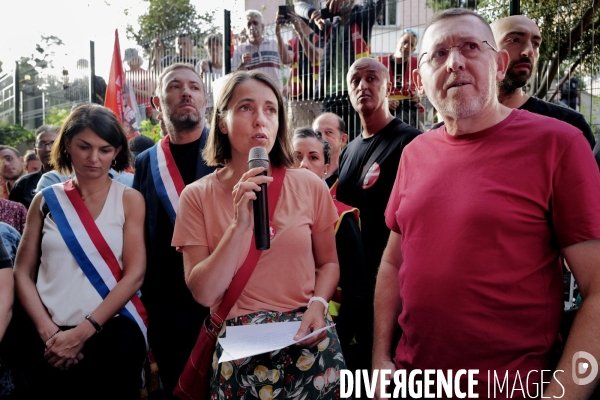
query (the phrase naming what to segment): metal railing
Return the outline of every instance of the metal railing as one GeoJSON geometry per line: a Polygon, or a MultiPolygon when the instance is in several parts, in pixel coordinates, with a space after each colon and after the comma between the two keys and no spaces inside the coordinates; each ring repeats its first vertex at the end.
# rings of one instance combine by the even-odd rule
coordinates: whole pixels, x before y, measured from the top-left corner
{"type": "MultiPolygon", "coordinates": [[[[345,72],[353,60],[362,56],[374,57],[391,64],[390,55],[394,53],[399,38],[407,31],[414,32],[419,40],[413,56],[421,53],[420,41],[427,22],[435,12],[430,6],[436,7],[441,1],[427,0],[382,0],[381,4],[366,0],[356,2],[354,13],[347,14],[350,22],[321,31],[313,25],[308,28],[315,33],[314,43],[323,45],[323,58],[301,64],[304,54],[314,60],[314,54],[292,52],[294,60],[281,68],[281,85],[287,95],[291,118],[290,128],[308,125],[326,104],[339,101],[342,112],[350,111],[351,105],[343,102],[347,88],[345,72]],[[366,42],[356,41],[355,21],[366,42]],[[338,34],[344,38],[336,42],[331,39],[338,34]]],[[[545,42],[557,49],[567,40],[572,41],[572,46],[563,46],[568,51],[550,54],[546,44],[542,44],[540,64],[527,89],[533,95],[541,95],[544,99],[557,103],[559,98],[555,94],[560,87],[564,71],[570,68],[579,78],[581,85],[581,103],[578,108],[596,132],[600,126],[600,88],[599,67],[596,61],[600,56],[594,34],[597,15],[592,13],[590,30],[581,24],[587,11],[597,6],[597,0],[563,1],[556,10],[545,10],[549,16],[541,16],[541,6],[533,2],[481,0],[477,1],[453,0],[450,5],[477,3],[476,11],[489,20],[517,12],[536,17],[545,42]],[[575,41],[579,25],[584,40],[575,41]],[[548,21],[561,21],[557,26],[548,26],[548,21]],[[558,14],[568,9],[572,13],[565,17],[558,14]],[[554,74],[547,68],[555,65],[554,74]],[[539,91],[543,85],[547,90],[539,91]]],[[[45,118],[57,109],[69,109],[74,105],[89,100],[90,72],[93,68],[83,67],[69,71],[65,76],[62,70],[47,69],[40,73],[22,74],[16,83],[12,72],[0,77],[0,123],[12,123],[16,114],[20,123],[33,129],[45,122],[45,118]]],[[[209,33],[171,31],[157,34],[155,39],[123,51],[123,65],[127,79],[135,91],[141,118],[156,118],[149,100],[160,72],[170,63],[180,61],[191,62],[200,73],[210,58],[203,43],[209,33]]],[[[425,131],[435,122],[435,111],[426,98],[421,98],[421,106],[416,113],[407,113],[401,118],[425,131]]],[[[297,50],[297,35],[289,23],[281,27],[280,40],[297,50]]],[[[277,27],[274,20],[265,20],[264,38],[268,41],[277,42],[277,27]]],[[[203,72],[203,77],[211,103],[214,102],[212,80],[220,75],[203,72]]],[[[275,15],[276,11],[271,9],[290,2],[283,0],[272,0],[263,11],[264,15],[275,15]]],[[[351,137],[358,133],[359,124],[354,114],[349,124],[351,137]]],[[[295,3],[296,14],[307,16],[308,8],[295,3]]],[[[97,57],[110,58],[113,54],[102,54],[97,57]]],[[[93,53],[81,57],[93,60],[93,53]]],[[[399,78],[398,87],[407,84],[399,78]]],[[[401,98],[403,94],[400,88],[397,94],[401,98]]],[[[227,66],[223,61],[223,74],[227,66]]],[[[402,71],[395,76],[404,75],[402,71]]]]}

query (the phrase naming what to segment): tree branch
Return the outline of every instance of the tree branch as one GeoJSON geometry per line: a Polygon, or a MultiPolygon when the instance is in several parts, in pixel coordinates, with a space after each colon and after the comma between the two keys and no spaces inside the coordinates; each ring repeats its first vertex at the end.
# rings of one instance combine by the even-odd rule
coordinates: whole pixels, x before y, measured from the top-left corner
{"type": "Polygon", "coordinates": [[[600,6],[600,1],[595,1],[592,6],[588,8],[578,24],[574,26],[569,35],[569,40],[564,42],[558,46],[558,49],[555,55],[552,59],[537,91],[535,97],[542,98],[548,93],[548,82],[552,81],[556,75],[560,62],[569,51],[575,43],[581,39],[583,32],[587,31],[590,27],[593,19],[600,6]]]}

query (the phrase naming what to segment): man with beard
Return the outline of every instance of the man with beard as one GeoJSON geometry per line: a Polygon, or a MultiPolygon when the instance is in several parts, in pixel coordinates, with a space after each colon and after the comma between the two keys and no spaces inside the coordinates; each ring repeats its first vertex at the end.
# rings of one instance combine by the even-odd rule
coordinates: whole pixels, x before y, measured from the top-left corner
{"type": "Polygon", "coordinates": [[[50,155],[52,147],[60,129],[60,127],[52,125],[41,125],[36,131],[36,139],[34,152],[39,158],[42,164],[42,168],[38,171],[26,175],[17,180],[9,196],[9,199],[23,204],[27,209],[36,193],[36,187],[43,174],[54,169],[50,163],[50,155]]]}
{"type": "Polygon", "coordinates": [[[7,199],[17,179],[24,175],[24,166],[23,159],[17,149],[10,146],[0,145],[0,174],[2,181],[1,193],[0,198],[7,199]]]}
{"type": "Polygon", "coordinates": [[[152,98],[153,104],[160,113],[158,118],[163,122],[167,135],[153,147],[138,155],[135,164],[134,187],[144,195],[146,201],[147,269],[141,297],[147,310],[149,322],[148,339],[159,368],[160,377],[167,396],[173,398],[173,391],[199,334],[202,323],[209,311],[194,300],[184,281],[182,256],[171,244],[178,205],[179,196],[184,187],[214,170],[206,165],[201,156],[208,134],[204,119],[207,100],[201,78],[191,64],[175,63],[166,68],[158,78],[156,96],[152,98]]]}
{"type": "Polygon", "coordinates": [[[529,96],[523,89],[531,77],[539,57],[539,48],[542,42],[542,38],[538,26],[530,19],[521,15],[517,15],[499,19],[492,23],[491,27],[499,50],[505,50],[509,53],[510,61],[505,77],[498,85],[499,89],[498,95],[500,103],[510,108],[516,108],[557,119],[568,123],[581,130],[593,149],[595,142],[594,137],[590,127],[583,115],[572,109],[554,104],[529,96]]]}
{"type": "Polygon", "coordinates": [[[492,31],[485,20],[470,9],[449,9],[435,15],[425,29],[418,64],[413,76],[420,95],[427,95],[447,124],[418,136],[404,149],[385,215],[386,225],[392,230],[379,269],[375,297],[374,370],[404,371],[422,381],[411,385],[411,398],[436,378],[421,371],[434,370],[455,381],[451,388],[438,386],[437,398],[465,397],[466,390],[483,398],[490,398],[489,385],[500,375],[505,381],[494,398],[564,397],[581,400],[590,396],[598,379],[583,380],[571,373],[583,351],[587,359],[600,358],[600,335],[594,327],[600,316],[600,202],[591,200],[600,198],[600,174],[589,171],[596,166],[588,144],[580,130],[564,122],[502,105],[498,100],[497,83],[503,80],[509,63],[508,51],[497,49],[492,31]],[[561,256],[567,260],[582,292],[583,299],[556,369],[552,364],[553,347],[560,342],[559,327],[564,307],[561,256]],[[393,338],[401,330],[400,342],[393,338]]]}

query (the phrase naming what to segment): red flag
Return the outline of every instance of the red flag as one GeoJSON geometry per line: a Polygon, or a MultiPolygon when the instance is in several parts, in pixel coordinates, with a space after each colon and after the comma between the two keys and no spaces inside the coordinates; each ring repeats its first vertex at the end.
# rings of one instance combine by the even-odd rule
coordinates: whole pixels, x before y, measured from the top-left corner
{"type": "Polygon", "coordinates": [[[115,30],[115,40],[114,49],[106,95],[105,100],[105,106],[113,111],[126,130],[128,140],[139,135],[138,124],[135,111],[139,109],[131,87],[126,82],[120,50],[118,30],[115,30]]]}

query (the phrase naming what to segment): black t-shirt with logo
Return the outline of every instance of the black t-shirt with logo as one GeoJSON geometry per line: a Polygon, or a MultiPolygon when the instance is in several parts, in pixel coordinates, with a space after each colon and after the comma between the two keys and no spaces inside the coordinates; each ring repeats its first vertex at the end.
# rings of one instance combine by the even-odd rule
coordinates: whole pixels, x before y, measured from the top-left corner
{"type": "Polygon", "coordinates": [[[368,274],[374,283],[378,267],[390,233],[385,223],[384,213],[395,181],[401,154],[405,146],[422,132],[395,118],[375,135],[369,138],[364,138],[360,135],[350,142],[342,152],[340,159],[338,187],[336,192],[338,200],[350,206],[357,207],[360,211],[362,237],[368,274]],[[375,160],[371,162],[371,157],[376,151],[378,154],[375,160]],[[363,174],[364,167],[368,171],[363,174]]]}

